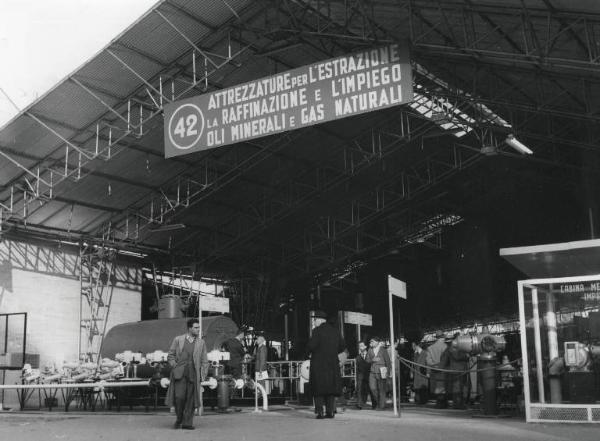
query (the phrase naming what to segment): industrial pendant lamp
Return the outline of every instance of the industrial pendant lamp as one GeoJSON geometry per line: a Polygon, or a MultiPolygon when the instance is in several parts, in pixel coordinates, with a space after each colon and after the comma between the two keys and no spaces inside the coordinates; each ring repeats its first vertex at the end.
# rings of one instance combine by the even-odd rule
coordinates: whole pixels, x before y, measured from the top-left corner
{"type": "Polygon", "coordinates": [[[514,149],[522,154],[533,154],[533,151],[526,146],[521,142],[514,137],[515,136],[511,134],[506,137],[505,143],[514,149]]]}

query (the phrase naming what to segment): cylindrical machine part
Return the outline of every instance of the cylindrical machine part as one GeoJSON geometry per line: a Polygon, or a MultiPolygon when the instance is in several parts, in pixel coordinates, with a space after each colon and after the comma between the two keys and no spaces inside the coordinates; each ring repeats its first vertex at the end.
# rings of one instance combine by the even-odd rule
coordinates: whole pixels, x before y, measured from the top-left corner
{"type": "Polygon", "coordinates": [[[167,295],[159,299],[158,304],[158,319],[164,319],[179,318],[183,317],[182,305],[181,300],[179,296],[171,295],[167,295]]]}
{"type": "Polygon", "coordinates": [[[287,362],[289,359],[289,342],[288,321],[288,315],[287,311],[284,315],[284,340],[282,345],[282,349],[284,357],[284,358],[287,362]]]}
{"type": "Polygon", "coordinates": [[[219,410],[226,410],[230,405],[230,394],[229,390],[230,384],[232,377],[229,375],[221,375],[217,381],[217,406],[219,410]]]}
{"type": "MultiPolygon", "coordinates": [[[[558,347],[557,324],[555,309],[555,298],[551,285],[549,290],[546,295],[547,314],[546,315],[547,335],[548,339],[549,355],[550,360],[552,360],[559,357],[558,347]]],[[[551,403],[562,403],[562,396],[561,379],[560,375],[549,375],[550,399],[551,403]]]]}
{"type": "Polygon", "coordinates": [[[497,413],[496,402],[496,371],[495,367],[496,365],[495,354],[491,353],[484,353],[479,356],[478,363],[478,370],[480,370],[480,377],[482,388],[482,399],[481,404],[483,413],[486,415],[494,415],[497,413]]]}
{"type": "Polygon", "coordinates": [[[539,398],[539,403],[546,403],[545,396],[543,373],[542,350],[540,327],[539,302],[538,301],[538,292],[537,288],[532,288],[531,291],[532,307],[534,339],[534,345],[536,361],[536,373],[539,398]]]}

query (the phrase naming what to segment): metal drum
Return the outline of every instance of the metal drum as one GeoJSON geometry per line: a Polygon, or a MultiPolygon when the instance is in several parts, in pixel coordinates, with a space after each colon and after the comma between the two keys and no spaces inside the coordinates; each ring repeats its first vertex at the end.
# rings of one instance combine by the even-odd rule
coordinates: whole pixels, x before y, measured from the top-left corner
{"type": "Polygon", "coordinates": [[[222,411],[228,409],[230,405],[230,384],[233,376],[227,375],[223,375],[218,377],[217,384],[217,405],[218,409],[222,411]]]}

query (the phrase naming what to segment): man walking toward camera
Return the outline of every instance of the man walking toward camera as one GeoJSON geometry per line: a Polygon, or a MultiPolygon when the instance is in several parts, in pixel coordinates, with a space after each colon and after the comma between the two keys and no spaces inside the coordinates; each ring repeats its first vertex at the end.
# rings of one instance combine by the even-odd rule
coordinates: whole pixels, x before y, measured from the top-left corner
{"type": "Polygon", "coordinates": [[[174,428],[192,430],[194,429],[193,423],[194,409],[201,407],[201,383],[208,371],[208,362],[205,344],[200,335],[199,319],[193,318],[187,321],[188,333],[175,337],[169,350],[167,360],[171,367],[170,383],[166,398],[166,405],[175,407],[176,417],[174,428]]]}

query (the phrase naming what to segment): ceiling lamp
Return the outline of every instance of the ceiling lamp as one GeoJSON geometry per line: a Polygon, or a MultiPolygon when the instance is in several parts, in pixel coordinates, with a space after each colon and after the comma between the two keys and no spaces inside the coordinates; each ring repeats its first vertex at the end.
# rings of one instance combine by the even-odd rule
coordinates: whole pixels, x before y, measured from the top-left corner
{"type": "Polygon", "coordinates": [[[526,146],[514,137],[515,136],[511,134],[509,135],[508,135],[505,141],[507,145],[508,145],[514,149],[522,154],[533,154],[533,151],[526,146]]]}
{"type": "Polygon", "coordinates": [[[151,232],[161,232],[178,230],[186,228],[186,225],[181,223],[177,223],[173,224],[164,224],[160,225],[157,227],[153,228],[149,228],[150,233],[151,232]]]}

